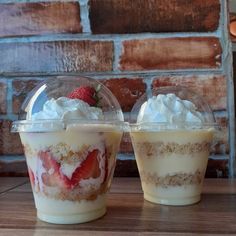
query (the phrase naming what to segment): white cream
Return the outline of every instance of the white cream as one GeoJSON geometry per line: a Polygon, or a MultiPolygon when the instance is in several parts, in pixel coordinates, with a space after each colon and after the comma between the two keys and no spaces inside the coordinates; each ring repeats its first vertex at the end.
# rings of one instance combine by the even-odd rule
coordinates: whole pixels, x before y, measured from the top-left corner
{"type": "Polygon", "coordinates": [[[193,123],[199,125],[203,125],[204,119],[200,112],[198,112],[196,106],[191,102],[186,100],[182,100],[174,94],[169,94],[165,95],[161,94],[159,96],[154,96],[147,101],[142,105],[137,118],[137,122],[143,122],[166,123],[170,125],[176,125],[181,127],[184,124],[189,123],[193,123]]]}
{"type": "Polygon", "coordinates": [[[103,120],[104,118],[103,113],[101,109],[100,108],[92,107],[88,104],[78,99],[72,99],[65,97],[61,97],[57,99],[53,98],[49,100],[43,105],[43,109],[42,110],[38,112],[33,114],[31,117],[27,117],[27,119],[36,120],[52,120],[50,119],[61,120],[66,121],[76,119],[82,119],[103,120]]]}

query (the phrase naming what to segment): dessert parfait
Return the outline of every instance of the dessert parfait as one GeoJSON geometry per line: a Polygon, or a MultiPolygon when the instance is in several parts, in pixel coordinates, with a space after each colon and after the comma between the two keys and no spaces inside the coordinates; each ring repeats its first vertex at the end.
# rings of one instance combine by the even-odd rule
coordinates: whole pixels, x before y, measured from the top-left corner
{"type": "Polygon", "coordinates": [[[155,90],[153,96],[146,98],[146,95],[141,98],[133,108],[131,119],[136,122],[131,127],[131,137],[140,176],[145,199],[155,203],[170,205],[186,205],[195,203],[200,201],[201,191],[207,165],[210,148],[213,137],[214,118],[210,108],[205,101],[193,93],[183,88],[168,87],[155,90]]]}
{"type": "Polygon", "coordinates": [[[106,194],[110,186],[115,166],[116,154],[118,150],[122,134],[123,124],[123,115],[117,101],[108,89],[96,81],[86,78],[55,78],[55,80],[51,80],[44,82],[34,89],[25,101],[22,107],[22,111],[20,115],[21,120],[13,123],[12,131],[19,132],[25,152],[30,179],[37,211],[38,218],[44,221],[53,223],[64,224],[80,223],[93,220],[100,217],[106,213],[106,194]]]}

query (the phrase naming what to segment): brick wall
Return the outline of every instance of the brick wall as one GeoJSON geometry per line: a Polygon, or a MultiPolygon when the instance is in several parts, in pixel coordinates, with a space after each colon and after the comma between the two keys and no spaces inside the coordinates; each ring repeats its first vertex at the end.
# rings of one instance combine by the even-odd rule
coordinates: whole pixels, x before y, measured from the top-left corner
{"type": "MultiPolygon", "coordinates": [[[[219,0],[102,0],[50,1],[40,2],[34,1],[1,0],[0,7],[0,161],[0,175],[26,175],[25,160],[18,135],[9,133],[11,122],[17,118],[17,114],[26,95],[38,82],[56,75],[73,75],[80,74],[93,77],[103,82],[114,94],[118,99],[126,118],[135,102],[148,88],[171,85],[183,85],[191,88],[204,97],[209,103],[214,111],[217,121],[223,126],[217,137],[217,143],[212,149],[207,172],[207,177],[227,177],[233,174],[234,158],[234,120],[233,83],[231,73],[232,63],[228,30],[227,0],[219,0]]],[[[137,176],[138,174],[129,135],[125,133],[121,146],[117,161],[116,175],[123,176],[137,176]]]]}

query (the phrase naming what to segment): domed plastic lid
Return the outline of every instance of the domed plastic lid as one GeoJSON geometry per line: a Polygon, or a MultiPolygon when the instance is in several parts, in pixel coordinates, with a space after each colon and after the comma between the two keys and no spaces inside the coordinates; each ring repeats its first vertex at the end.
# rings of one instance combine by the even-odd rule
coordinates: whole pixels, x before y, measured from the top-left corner
{"type": "Polygon", "coordinates": [[[208,128],[216,126],[215,119],[212,111],[210,107],[204,99],[192,91],[187,88],[178,86],[172,87],[161,87],[151,90],[149,94],[145,93],[135,104],[132,109],[130,117],[130,122],[132,130],[151,130],[182,129],[189,129],[208,128]]]}
{"type": "Polygon", "coordinates": [[[52,131],[65,129],[69,125],[78,124],[103,125],[122,126],[124,119],[119,103],[112,93],[105,86],[94,79],[84,77],[80,77],[56,77],[45,81],[41,83],[35,88],[29,94],[22,105],[19,115],[19,121],[13,122],[12,131],[15,132],[27,132],[52,131]]]}

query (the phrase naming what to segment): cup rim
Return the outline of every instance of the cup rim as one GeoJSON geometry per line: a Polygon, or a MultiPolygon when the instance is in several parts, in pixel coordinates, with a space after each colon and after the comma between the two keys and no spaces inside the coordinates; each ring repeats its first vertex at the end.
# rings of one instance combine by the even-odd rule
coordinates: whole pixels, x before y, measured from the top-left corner
{"type": "Polygon", "coordinates": [[[216,122],[212,123],[206,123],[200,124],[196,122],[182,122],[174,124],[171,124],[167,122],[139,122],[137,123],[129,124],[130,130],[131,132],[140,131],[145,131],[152,132],[169,130],[173,131],[178,130],[202,130],[213,129],[217,129],[220,127],[219,126],[216,122]]]}
{"type": "Polygon", "coordinates": [[[93,120],[75,119],[71,119],[67,121],[55,119],[48,119],[46,120],[21,120],[13,121],[12,127],[11,128],[11,132],[15,133],[22,132],[53,132],[66,130],[67,127],[73,127],[77,126],[84,127],[89,125],[91,129],[91,127],[95,127],[99,125],[100,126],[105,128],[108,127],[113,128],[113,129],[122,131],[127,130],[127,122],[117,120],[111,121],[113,120],[93,120]]]}

